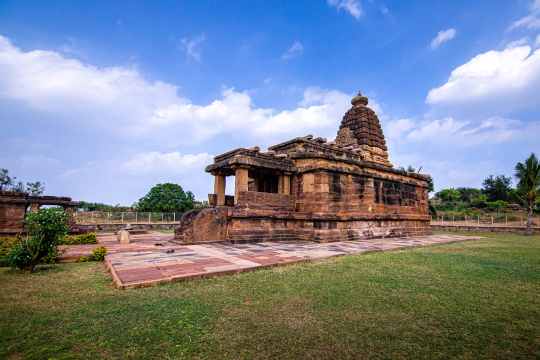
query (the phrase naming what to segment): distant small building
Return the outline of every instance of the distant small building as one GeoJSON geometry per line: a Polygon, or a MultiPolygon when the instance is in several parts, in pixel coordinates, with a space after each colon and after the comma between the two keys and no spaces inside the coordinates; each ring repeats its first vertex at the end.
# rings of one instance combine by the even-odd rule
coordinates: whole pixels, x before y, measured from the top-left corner
{"type": "Polygon", "coordinates": [[[428,191],[428,175],[413,173],[393,168],[389,160],[385,141],[378,117],[367,105],[369,100],[360,93],[351,100],[352,107],[344,116],[335,140],[331,142],[311,136],[300,137],[270,147],[265,153],[256,148],[241,148],[216,156],[213,163],[205,169],[215,177],[214,193],[209,195],[210,208],[194,210],[184,215],[175,233],[177,239],[185,243],[217,241],[245,242],[291,240],[312,240],[322,242],[425,234],[429,232],[428,191]],[[234,176],[235,196],[225,196],[226,180],[227,176],[234,176]]]}
{"type": "Polygon", "coordinates": [[[36,211],[42,206],[51,205],[60,206],[64,208],[70,216],[70,226],[73,222],[72,213],[79,203],[73,201],[68,197],[42,196],[33,196],[25,193],[9,191],[0,191],[0,235],[15,235],[24,232],[24,219],[28,211],[36,211]]]}

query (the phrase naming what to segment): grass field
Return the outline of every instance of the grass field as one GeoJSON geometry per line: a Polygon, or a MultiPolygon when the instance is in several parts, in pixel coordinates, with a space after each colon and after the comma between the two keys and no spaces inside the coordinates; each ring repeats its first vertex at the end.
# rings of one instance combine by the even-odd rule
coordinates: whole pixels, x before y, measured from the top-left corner
{"type": "Polygon", "coordinates": [[[342,257],[319,262],[281,267],[236,275],[125,291],[115,289],[101,263],[64,264],[42,269],[31,276],[0,268],[0,358],[14,359],[133,358],[298,359],[386,358],[435,359],[462,358],[534,359],[540,357],[540,236],[490,235],[484,240],[381,253],[342,257]]]}

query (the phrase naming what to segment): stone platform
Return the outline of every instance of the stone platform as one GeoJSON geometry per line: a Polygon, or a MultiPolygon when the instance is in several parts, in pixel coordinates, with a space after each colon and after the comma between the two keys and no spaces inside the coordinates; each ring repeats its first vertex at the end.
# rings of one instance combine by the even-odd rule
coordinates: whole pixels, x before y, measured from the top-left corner
{"type": "MultiPolygon", "coordinates": [[[[218,243],[195,245],[178,245],[171,241],[173,236],[160,234],[135,235],[133,243],[125,245],[116,244],[113,236],[99,238],[99,242],[109,250],[104,263],[112,275],[115,285],[121,289],[146,286],[175,281],[234,273],[267,267],[321,259],[344,255],[397,249],[479,239],[479,237],[451,235],[435,235],[416,237],[375,239],[344,242],[323,243],[307,242],[272,242],[241,244],[218,243]]],[[[92,245],[81,245],[87,253],[91,250],[92,245]]],[[[71,247],[66,253],[75,252],[75,248],[71,247]]],[[[84,252],[81,247],[79,253],[84,252]]]]}

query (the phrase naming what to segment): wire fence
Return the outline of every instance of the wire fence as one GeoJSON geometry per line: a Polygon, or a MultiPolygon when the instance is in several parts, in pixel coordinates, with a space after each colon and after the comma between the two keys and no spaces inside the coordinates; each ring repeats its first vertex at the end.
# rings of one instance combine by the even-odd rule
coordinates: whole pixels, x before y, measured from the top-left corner
{"type": "Polygon", "coordinates": [[[156,223],[163,224],[171,224],[178,223],[183,213],[179,212],[161,213],[163,212],[106,212],[92,211],[90,212],[78,212],[74,213],[74,218],[76,223],[81,225],[86,224],[152,224],[156,223]]]}
{"type": "MultiPolygon", "coordinates": [[[[499,214],[497,215],[480,215],[470,216],[460,215],[462,216],[454,215],[444,215],[432,216],[431,223],[433,225],[456,226],[474,226],[497,227],[524,227],[527,223],[527,215],[511,214],[499,214]]],[[[540,217],[536,216],[533,219],[533,226],[540,226],[540,217]]]]}

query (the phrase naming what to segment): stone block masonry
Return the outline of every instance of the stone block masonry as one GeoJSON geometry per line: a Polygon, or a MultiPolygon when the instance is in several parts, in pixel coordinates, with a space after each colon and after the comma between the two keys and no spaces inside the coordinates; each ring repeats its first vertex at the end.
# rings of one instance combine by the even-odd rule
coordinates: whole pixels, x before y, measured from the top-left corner
{"type": "Polygon", "coordinates": [[[215,157],[214,162],[205,169],[215,177],[214,194],[208,195],[213,208],[186,214],[175,232],[176,239],[184,243],[197,243],[217,241],[226,241],[235,243],[297,240],[325,242],[422,235],[430,233],[428,206],[428,175],[394,169],[389,159],[386,144],[379,120],[374,111],[368,107],[368,99],[360,94],[351,99],[352,108],[343,116],[335,141],[309,136],[297,138],[272,146],[264,153],[258,147],[236,149],[215,157]],[[234,198],[229,200],[225,194],[227,176],[234,176],[234,198]]]}

